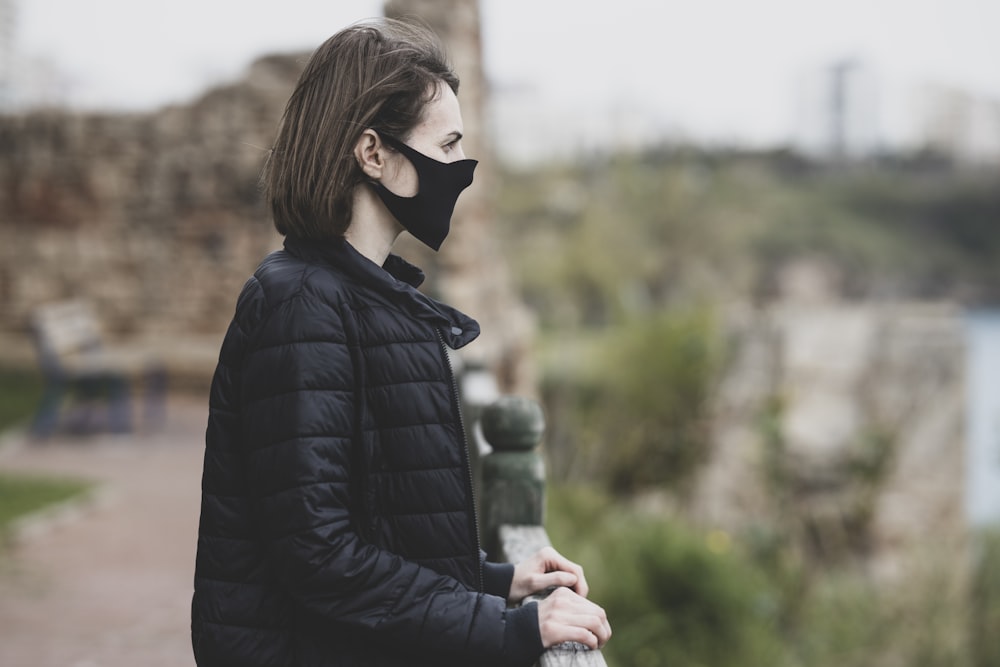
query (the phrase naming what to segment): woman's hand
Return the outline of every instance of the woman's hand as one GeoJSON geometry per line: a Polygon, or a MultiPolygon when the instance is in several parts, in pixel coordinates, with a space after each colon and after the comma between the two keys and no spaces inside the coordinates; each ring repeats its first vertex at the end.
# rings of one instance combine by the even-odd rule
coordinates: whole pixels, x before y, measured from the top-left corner
{"type": "Polygon", "coordinates": [[[555,645],[569,641],[581,643],[592,649],[601,648],[610,638],[612,632],[604,610],[597,605],[566,588],[558,588],[538,604],[539,627],[543,646],[547,649],[555,645]]]}
{"type": "Polygon", "coordinates": [[[571,589],[582,598],[586,598],[589,589],[581,566],[565,558],[552,547],[545,547],[529,558],[515,565],[515,569],[508,598],[511,603],[519,602],[529,595],[554,587],[565,587],[571,589]]]}

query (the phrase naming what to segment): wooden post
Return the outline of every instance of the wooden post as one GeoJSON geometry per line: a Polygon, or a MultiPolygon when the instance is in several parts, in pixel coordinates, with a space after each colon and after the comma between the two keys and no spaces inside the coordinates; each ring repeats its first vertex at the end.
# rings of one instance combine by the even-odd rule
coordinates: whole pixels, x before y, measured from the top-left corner
{"type": "Polygon", "coordinates": [[[504,396],[483,410],[480,420],[482,434],[494,451],[482,460],[481,483],[481,505],[485,547],[492,558],[499,553],[498,529],[504,525],[525,525],[540,526],[544,524],[544,464],[536,448],[540,441],[544,430],[544,416],[540,405],[535,401],[524,397],[504,396]]]}

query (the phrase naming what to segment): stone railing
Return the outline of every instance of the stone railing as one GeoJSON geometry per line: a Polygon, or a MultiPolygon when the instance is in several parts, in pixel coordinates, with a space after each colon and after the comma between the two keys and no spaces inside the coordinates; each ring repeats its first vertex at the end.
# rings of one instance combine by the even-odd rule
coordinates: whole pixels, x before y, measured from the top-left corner
{"type": "MultiPolygon", "coordinates": [[[[488,446],[479,461],[480,505],[482,536],[490,558],[497,561],[515,563],[525,559],[550,543],[544,524],[545,476],[543,461],[537,450],[544,430],[544,414],[538,403],[523,397],[503,396],[479,410],[477,439],[480,434],[488,446]]],[[[591,650],[581,644],[564,643],[547,650],[539,660],[538,667],[607,667],[600,650],[591,650]]],[[[524,602],[536,601],[544,596],[532,596],[524,602]]]]}

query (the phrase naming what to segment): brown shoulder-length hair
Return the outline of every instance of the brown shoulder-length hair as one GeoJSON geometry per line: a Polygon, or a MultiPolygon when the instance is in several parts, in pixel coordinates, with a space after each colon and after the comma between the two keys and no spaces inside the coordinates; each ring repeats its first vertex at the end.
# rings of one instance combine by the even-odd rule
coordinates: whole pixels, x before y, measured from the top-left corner
{"type": "Polygon", "coordinates": [[[434,98],[439,82],[445,82],[457,94],[459,81],[448,62],[443,46],[433,32],[421,26],[390,19],[379,19],[356,24],[333,35],[316,50],[308,62],[286,106],[273,148],[262,173],[262,184],[270,204],[276,229],[283,235],[320,240],[343,236],[351,221],[354,187],[367,180],[352,152],[364,129],[371,128],[405,139],[420,120],[426,104],[434,98]]]}

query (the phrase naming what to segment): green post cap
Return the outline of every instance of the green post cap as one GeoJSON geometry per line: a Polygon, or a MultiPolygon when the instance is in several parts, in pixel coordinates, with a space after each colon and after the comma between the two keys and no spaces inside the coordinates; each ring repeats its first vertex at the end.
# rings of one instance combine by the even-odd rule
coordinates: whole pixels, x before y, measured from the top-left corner
{"type": "Polygon", "coordinates": [[[541,440],[545,426],[544,413],[538,402],[528,398],[516,396],[503,396],[483,409],[480,420],[483,435],[489,444],[497,451],[527,451],[536,447],[541,440]]]}

